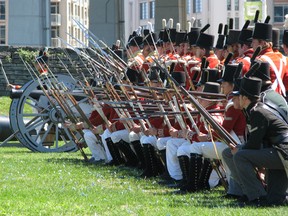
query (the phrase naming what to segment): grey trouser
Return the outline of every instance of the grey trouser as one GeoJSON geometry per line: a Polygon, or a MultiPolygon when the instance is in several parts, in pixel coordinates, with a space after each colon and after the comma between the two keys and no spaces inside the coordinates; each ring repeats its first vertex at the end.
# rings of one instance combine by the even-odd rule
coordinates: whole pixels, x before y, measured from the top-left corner
{"type": "MultiPolygon", "coordinates": [[[[248,198],[250,200],[256,199],[258,197],[267,195],[267,199],[268,203],[273,204],[280,204],[284,200],[286,196],[286,192],[288,184],[287,177],[282,163],[276,150],[272,148],[264,148],[266,149],[257,150],[243,149],[238,151],[233,157],[233,163],[226,161],[226,163],[231,163],[228,166],[235,181],[239,183],[241,187],[243,192],[248,198]],[[262,184],[257,177],[255,173],[255,167],[263,167],[267,169],[266,173],[267,189],[267,193],[262,184]]],[[[223,158],[227,156],[224,152],[223,153],[223,158]]]]}

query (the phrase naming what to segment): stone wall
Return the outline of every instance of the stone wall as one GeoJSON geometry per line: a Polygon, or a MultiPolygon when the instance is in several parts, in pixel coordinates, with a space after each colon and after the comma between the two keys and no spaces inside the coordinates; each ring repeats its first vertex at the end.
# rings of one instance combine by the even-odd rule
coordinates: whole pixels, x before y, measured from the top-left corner
{"type": "MultiPolygon", "coordinates": [[[[39,51],[42,48],[36,47],[18,47],[4,46],[0,46],[0,58],[2,59],[3,67],[0,72],[0,96],[5,96],[10,95],[10,91],[7,87],[7,83],[4,77],[3,72],[3,68],[11,85],[12,84],[23,85],[29,81],[34,80],[26,68],[23,62],[20,58],[18,53],[20,49],[26,51],[31,54],[35,53],[35,57],[37,56],[39,51]]],[[[48,50],[49,60],[48,65],[51,71],[56,74],[60,73],[69,75],[65,67],[66,65],[69,71],[75,78],[83,80],[83,78],[80,72],[84,73],[87,78],[91,76],[87,69],[91,70],[88,63],[85,59],[79,57],[74,51],[70,49],[56,48],[51,48],[48,50]]]]}

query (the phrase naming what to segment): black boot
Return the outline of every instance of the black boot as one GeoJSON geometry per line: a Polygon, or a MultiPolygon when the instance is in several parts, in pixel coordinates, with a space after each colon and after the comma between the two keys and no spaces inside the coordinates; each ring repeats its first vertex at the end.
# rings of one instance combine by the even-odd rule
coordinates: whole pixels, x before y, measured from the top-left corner
{"type": "Polygon", "coordinates": [[[161,160],[162,163],[164,168],[164,172],[163,172],[161,176],[160,174],[160,178],[164,180],[169,180],[173,179],[171,178],[167,169],[166,158],[166,149],[162,150],[159,151],[161,160]]]}
{"type": "Polygon", "coordinates": [[[145,161],[143,152],[142,147],[142,146],[139,140],[138,140],[131,142],[131,143],[134,148],[134,149],[139,161],[139,168],[141,169],[145,169],[145,161]]]}
{"type": "Polygon", "coordinates": [[[145,160],[145,162],[146,166],[144,172],[139,176],[145,178],[154,177],[158,175],[159,174],[158,169],[157,159],[155,153],[154,147],[150,144],[143,144],[143,148],[142,148],[145,160]]]}
{"type": "Polygon", "coordinates": [[[204,161],[202,167],[201,173],[199,179],[199,190],[208,190],[210,189],[209,180],[211,173],[213,169],[209,159],[204,159],[204,161]]]}
{"type": "Polygon", "coordinates": [[[120,153],[116,145],[112,142],[111,138],[106,138],[105,141],[106,139],[107,146],[113,159],[107,164],[110,165],[119,165],[124,163],[125,162],[120,153]]]}
{"type": "Polygon", "coordinates": [[[190,192],[195,192],[199,190],[199,179],[202,166],[202,157],[201,155],[192,153],[190,157],[189,166],[189,178],[188,176],[187,184],[182,186],[180,189],[181,191],[190,192]]]}
{"type": "Polygon", "coordinates": [[[180,166],[182,173],[182,180],[179,185],[181,187],[187,184],[188,183],[189,173],[189,157],[184,155],[183,156],[179,156],[178,158],[180,166]]]}
{"type": "Polygon", "coordinates": [[[121,141],[116,144],[120,150],[124,155],[126,159],[126,161],[125,165],[131,167],[136,167],[138,166],[138,162],[139,162],[137,157],[133,150],[131,148],[130,144],[122,140],[119,140],[121,141]]]}

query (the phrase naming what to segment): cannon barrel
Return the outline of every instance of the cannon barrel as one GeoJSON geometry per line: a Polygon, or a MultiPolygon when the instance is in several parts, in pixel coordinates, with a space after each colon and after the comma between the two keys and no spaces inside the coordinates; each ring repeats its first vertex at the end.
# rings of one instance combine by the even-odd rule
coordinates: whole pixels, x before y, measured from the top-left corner
{"type": "MultiPolygon", "coordinates": [[[[6,139],[11,135],[13,134],[12,130],[11,130],[9,117],[5,116],[0,116],[0,141],[4,141],[6,139]]],[[[15,137],[12,139],[13,141],[18,140],[15,137]]]]}

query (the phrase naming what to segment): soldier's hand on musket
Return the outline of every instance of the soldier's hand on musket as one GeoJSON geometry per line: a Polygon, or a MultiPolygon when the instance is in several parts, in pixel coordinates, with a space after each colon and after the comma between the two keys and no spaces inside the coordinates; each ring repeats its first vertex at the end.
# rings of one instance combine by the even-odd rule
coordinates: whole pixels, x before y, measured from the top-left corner
{"type": "Polygon", "coordinates": [[[152,127],[150,128],[149,128],[144,131],[143,130],[144,135],[149,136],[149,135],[153,136],[157,135],[157,129],[153,127],[152,127]]]}
{"type": "Polygon", "coordinates": [[[141,126],[137,125],[138,124],[133,124],[133,126],[130,130],[136,133],[142,132],[141,131],[141,126]]]}
{"type": "Polygon", "coordinates": [[[77,124],[76,122],[75,128],[76,126],[76,130],[82,130],[84,127],[84,123],[82,122],[78,122],[77,124]]]}
{"type": "Polygon", "coordinates": [[[149,135],[156,136],[158,134],[158,130],[156,128],[152,127],[153,128],[149,128],[149,135]]]}
{"type": "Polygon", "coordinates": [[[95,134],[102,134],[103,132],[103,127],[104,126],[100,125],[96,127],[95,126],[90,130],[95,134]]]}
{"type": "Polygon", "coordinates": [[[210,141],[210,136],[208,134],[200,133],[197,137],[200,142],[203,142],[210,141]]]}
{"type": "Polygon", "coordinates": [[[108,126],[110,127],[107,127],[110,132],[115,132],[116,130],[116,123],[118,122],[112,122],[114,123],[109,122],[112,123],[108,126]]]}
{"type": "Polygon", "coordinates": [[[176,138],[178,137],[178,130],[172,127],[171,128],[169,131],[171,137],[176,138]]]}

